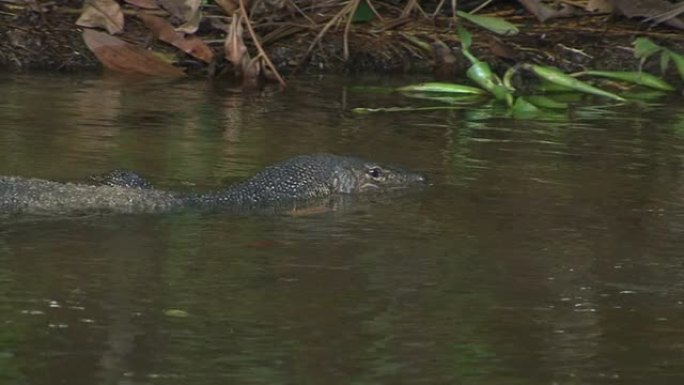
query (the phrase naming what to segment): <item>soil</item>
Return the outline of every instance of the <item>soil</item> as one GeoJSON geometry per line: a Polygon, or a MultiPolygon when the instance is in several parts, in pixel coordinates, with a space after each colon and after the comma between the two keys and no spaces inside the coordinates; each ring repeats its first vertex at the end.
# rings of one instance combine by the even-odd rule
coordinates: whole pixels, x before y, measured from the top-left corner
{"type": "MultiPolygon", "coordinates": [[[[327,31],[317,46],[307,56],[307,51],[320,29],[293,25],[290,31],[274,37],[266,23],[254,23],[256,31],[262,38],[265,51],[281,73],[292,76],[293,72],[355,73],[360,72],[383,73],[434,73],[441,78],[462,76],[469,63],[459,54],[460,46],[451,17],[439,16],[433,19],[416,15],[402,20],[388,12],[382,21],[353,24],[348,34],[349,58],[344,58],[344,23],[327,31]]],[[[571,72],[585,69],[636,70],[640,61],[634,57],[633,42],[635,38],[644,36],[679,53],[684,53],[684,32],[667,26],[653,26],[614,15],[585,15],[553,20],[542,23],[514,3],[505,3],[496,11],[497,15],[518,26],[520,33],[513,36],[499,36],[469,24],[468,28],[473,34],[473,53],[499,70],[516,63],[528,62],[552,65],[571,72]]],[[[74,24],[80,13],[80,1],[60,0],[38,12],[5,0],[0,0],[0,67],[12,70],[89,71],[100,69],[101,65],[82,40],[83,29],[74,24]]],[[[196,34],[219,54],[214,66],[209,66],[164,43],[157,41],[138,19],[127,16],[125,32],[120,39],[155,50],[173,54],[188,73],[194,76],[204,76],[230,66],[221,55],[226,32],[204,25],[196,34]]],[[[648,60],[645,68],[659,74],[659,60],[648,60]]],[[[672,81],[679,81],[672,69],[665,77],[672,81]]]]}

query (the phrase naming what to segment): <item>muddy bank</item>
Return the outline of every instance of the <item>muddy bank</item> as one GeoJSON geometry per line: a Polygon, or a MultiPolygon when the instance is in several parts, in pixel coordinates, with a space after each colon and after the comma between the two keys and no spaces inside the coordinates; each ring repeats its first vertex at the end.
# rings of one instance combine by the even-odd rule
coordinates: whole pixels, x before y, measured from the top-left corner
{"type": "MultiPolygon", "coordinates": [[[[317,46],[307,56],[307,50],[321,29],[299,27],[294,22],[291,31],[273,36],[274,29],[264,25],[256,25],[257,34],[262,38],[264,49],[278,70],[287,75],[296,71],[311,72],[435,73],[443,78],[462,75],[468,63],[459,53],[459,43],[449,17],[438,17],[434,20],[415,16],[407,19],[392,19],[387,17],[382,21],[351,25],[348,36],[349,56],[344,60],[344,25],[327,31],[317,46]],[[454,52],[453,58],[439,54],[434,48],[442,43],[454,52]]],[[[632,42],[636,37],[645,36],[680,53],[684,53],[684,32],[665,26],[651,27],[638,21],[603,15],[584,15],[541,23],[518,7],[497,10],[497,15],[517,25],[521,32],[514,36],[498,36],[470,25],[474,38],[474,54],[499,68],[518,62],[531,62],[553,65],[567,71],[586,69],[632,70],[638,68],[639,60],[634,57],[632,42]]],[[[82,30],[75,23],[80,13],[80,3],[75,1],[60,1],[55,5],[38,11],[0,1],[0,67],[11,70],[90,71],[98,70],[103,67],[82,41],[82,30]]],[[[175,62],[193,77],[220,74],[232,65],[222,55],[226,33],[205,25],[195,33],[217,53],[214,64],[208,65],[154,38],[139,19],[127,16],[126,29],[121,39],[175,57],[175,62]]],[[[658,74],[658,62],[651,59],[645,67],[658,74]]],[[[667,77],[676,81],[676,74],[672,71],[667,77]]]]}

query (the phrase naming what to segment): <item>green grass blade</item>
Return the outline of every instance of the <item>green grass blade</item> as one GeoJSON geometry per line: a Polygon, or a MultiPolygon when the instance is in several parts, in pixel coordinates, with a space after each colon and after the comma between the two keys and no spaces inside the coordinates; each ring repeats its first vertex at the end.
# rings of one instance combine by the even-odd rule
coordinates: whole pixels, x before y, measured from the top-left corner
{"type": "Polygon", "coordinates": [[[568,103],[558,101],[548,97],[541,95],[531,95],[524,97],[528,102],[536,106],[541,108],[552,109],[561,109],[565,110],[569,107],[568,103]]]}
{"type": "Polygon", "coordinates": [[[453,83],[432,82],[413,84],[398,88],[397,91],[404,92],[425,92],[446,93],[469,94],[485,94],[486,92],[482,89],[470,86],[453,83]]]}
{"type": "Polygon", "coordinates": [[[652,89],[644,90],[646,89],[641,89],[637,90],[627,90],[620,95],[631,101],[654,101],[657,99],[663,98],[667,96],[667,93],[664,91],[652,89]]]}
{"type": "Polygon", "coordinates": [[[411,92],[409,93],[402,93],[403,96],[410,98],[437,102],[452,105],[470,105],[479,103],[488,99],[488,94],[454,94],[432,93],[411,92]]]}
{"type": "Polygon", "coordinates": [[[480,61],[470,53],[469,49],[472,44],[472,35],[464,28],[459,24],[457,27],[457,34],[459,38],[461,44],[462,54],[473,64],[479,63],[480,61]]]}
{"type": "Polygon", "coordinates": [[[462,11],[457,11],[456,14],[460,17],[469,21],[472,23],[501,35],[514,35],[519,32],[518,28],[514,25],[501,18],[491,16],[470,14],[462,11]]]}
{"type": "Polygon", "coordinates": [[[651,74],[637,71],[604,71],[590,70],[576,74],[579,76],[585,75],[609,78],[623,81],[665,91],[674,91],[675,88],[663,80],[651,74]]]}
{"type": "Polygon", "coordinates": [[[669,50],[668,50],[663,54],[667,54],[670,58],[675,64],[677,70],[681,78],[684,80],[684,56],[669,50]]]}
{"type": "Polygon", "coordinates": [[[554,83],[579,91],[620,101],[625,101],[627,100],[617,95],[590,85],[562,72],[556,68],[531,64],[525,64],[524,68],[531,71],[541,78],[554,83]]]}
{"type": "Polygon", "coordinates": [[[665,74],[669,66],[671,59],[670,53],[666,51],[661,54],[660,63],[660,69],[661,73],[665,74]]]}
{"type": "Polygon", "coordinates": [[[459,24],[457,27],[457,34],[460,40],[462,48],[465,51],[469,50],[472,44],[472,35],[464,28],[459,24]]]}
{"type": "Polygon", "coordinates": [[[423,111],[446,110],[450,110],[461,109],[464,107],[454,106],[435,106],[433,107],[395,107],[373,108],[366,108],[362,107],[354,108],[350,111],[357,114],[363,114],[381,112],[406,112],[423,111]]]}
{"type": "Polygon", "coordinates": [[[649,57],[666,49],[654,43],[648,38],[642,37],[636,39],[633,43],[634,47],[634,56],[639,59],[639,69],[641,70],[644,64],[649,57]]]}
{"type": "Polygon", "coordinates": [[[642,37],[635,39],[633,44],[635,57],[641,59],[646,59],[656,53],[664,49],[664,48],[654,43],[648,38],[642,37]]]}
{"type": "Polygon", "coordinates": [[[523,97],[518,97],[513,104],[511,108],[511,112],[514,118],[530,118],[535,116],[540,113],[540,109],[536,106],[529,102],[523,97]]]}
{"type": "Polygon", "coordinates": [[[538,87],[536,87],[540,92],[549,93],[559,93],[576,92],[575,90],[543,79],[541,79],[538,87]]]}

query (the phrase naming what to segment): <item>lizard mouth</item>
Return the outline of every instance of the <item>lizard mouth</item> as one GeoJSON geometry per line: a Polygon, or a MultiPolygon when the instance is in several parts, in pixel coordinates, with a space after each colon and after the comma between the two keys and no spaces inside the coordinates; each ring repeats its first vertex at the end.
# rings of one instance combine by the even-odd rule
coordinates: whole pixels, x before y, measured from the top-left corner
{"type": "Polygon", "coordinates": [[[375,190],[379,189],[379,186],[375,184],[371,183],[364,183],[359,187],[359,191],[362,192],[364,192],[370,190],[375,190]]]}

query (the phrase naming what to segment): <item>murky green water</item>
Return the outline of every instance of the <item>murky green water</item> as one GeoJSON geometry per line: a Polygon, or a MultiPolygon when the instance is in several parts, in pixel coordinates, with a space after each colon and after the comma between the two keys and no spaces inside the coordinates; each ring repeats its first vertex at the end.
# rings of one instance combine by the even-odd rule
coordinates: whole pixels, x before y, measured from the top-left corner
{"type": "MultiPolygon", "coordinates": [[[[163,187],[210,188],[245,177],[261,167],[299,153],[328,152],[359,155],[429,172],[435,185],[417,194],[367,203],[341,211],[304,216],[241,216],[187,212],[162,215],[88,216],[81,218],[16,218],[0,222],[0,384],[676,384],[684,380],[684,109],[680,99],[651,107],[581,109],[553,121],[513,120],[487,107],[408,114],[351,115],[350,107],[416,104],[399,97],[356,90],[349,79],[311,79],[294,83],[286,92],[245,95],[225,85],[191,81],[173,83],[24,75],[0,78],[0,173],[70,181],[115,167],[133,168],[163,187]]],[[[373,84],[404,84],[409,79],[373,79],[373,84]]]]}

